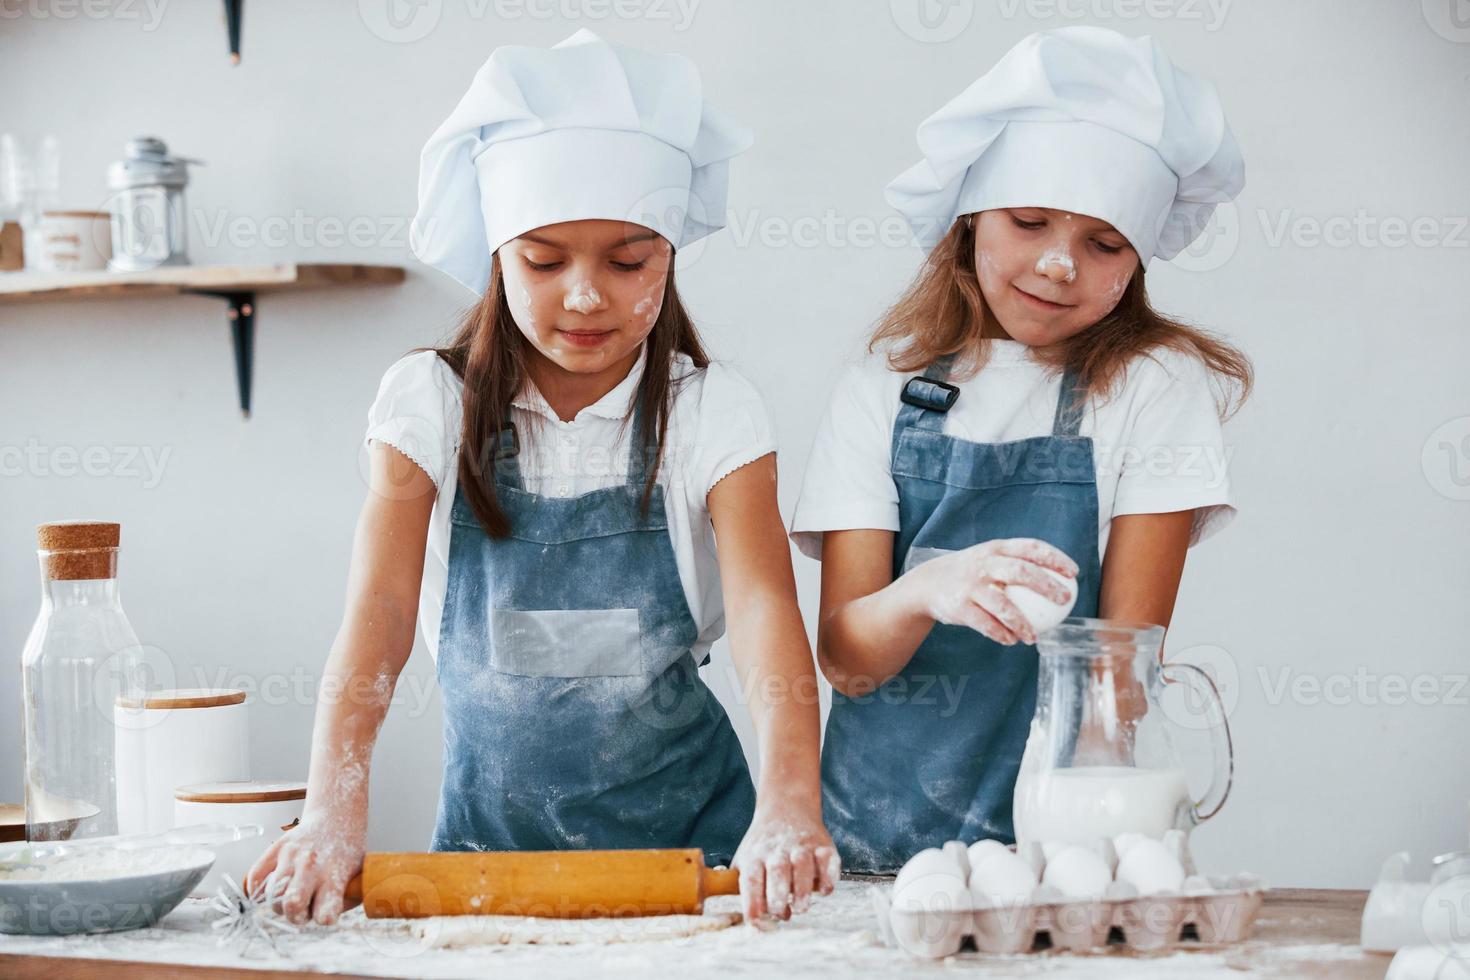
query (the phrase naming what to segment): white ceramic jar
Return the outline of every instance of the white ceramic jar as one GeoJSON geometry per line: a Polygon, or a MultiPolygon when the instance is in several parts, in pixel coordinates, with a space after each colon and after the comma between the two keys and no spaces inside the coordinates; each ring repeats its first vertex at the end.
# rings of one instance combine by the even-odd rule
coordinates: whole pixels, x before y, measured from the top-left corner
{"type": "Polygon", "coordinates": [[[237,826],[255,824],[262,826],[264,834],[216,847],[216,860],[209,872],[191,894],[214,895],[228,874],[243,887],[244,877],[262,853],[287,830],[299,823],[305,804],[306,786],[305,782],[251,780],[247,781],[203,783],[177,787],[174,796],[174,825],[181,826],[203,823],[237,826]]]}
{"type": "Polygon", "coordinates": [[[246,693],[238,689],[181,689],[149,692],[140,703],[118,704],[115,748],[119,813],[119,834],[163,832],[174,826],[174,791],[177,786],[202,782],[235,781],[250,779],[246,693]]]}
{"type": "Polygon", "coordinates": [[[35,240],[38,246],[33,266],[35,270],[46,272],[94,271],[107,269],[112,253],[111,213],[107,212],[79,211],[46,211],[42,215],[35,233],[35,240]]]}

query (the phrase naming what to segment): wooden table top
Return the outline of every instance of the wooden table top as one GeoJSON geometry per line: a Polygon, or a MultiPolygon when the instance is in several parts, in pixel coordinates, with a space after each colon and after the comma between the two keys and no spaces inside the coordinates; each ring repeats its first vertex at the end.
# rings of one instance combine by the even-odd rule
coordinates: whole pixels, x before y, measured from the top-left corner
{"type": "MultiPolygon", "coordinates": [[[[988,977],[1053,976],[1060,977],[1214,975],[1382,980],[1392,957],[1362,952],[1357,946],[1366,891],[1303,889],[1270,890],[1249,940],[1237,946],[1185,954],[1134,955],[1116,952],[1099,956],[1048,953],[1014,957],[987,957],[972,953],[958,955],[942,963],[920,962],[897,950],[869,949],[862,958],[831,962],[830,947],[815,947],[809,964],[783,947],[762,948],[766,938],[753,930],[719,954],[720,975],[763,974],[777,964],[791,973],[830,976],[834,971],[862,976],[909,976],[926,969],[980,973],[988,977]]],[[[105,959],[86,954],[45,955],[32,952],[4,953],[7,937],[0,936],[0,975],[17,980],[54,980],[59,976],[101,980],[259,980],[263,978],[320,978],[323,972],[291,968],[290,960],[262,968],[186,964],[136,959],[105,959]]],[[[609,946],[576,948],[526,947],[511,952],[500,946],[481,966],[499,976],[539,974],[538,963],[561,972],[577,967],[608,976],[621,972],[607,959],[609,946]]],[[[641,974],[662,958],[686,980],[711,972],[709,959],[690,961],[691,945],[644,944],[641,974]]],[[[438,976],[454,975],[428,962],[403,961],[375,963],[390,975],[410,977],[426,971],[438,976]]],[[[871,927],[853,914],[852,926],[871,927]]],[[[363,974],[333,972],[332,976],[349,978],[363,974]]]]}

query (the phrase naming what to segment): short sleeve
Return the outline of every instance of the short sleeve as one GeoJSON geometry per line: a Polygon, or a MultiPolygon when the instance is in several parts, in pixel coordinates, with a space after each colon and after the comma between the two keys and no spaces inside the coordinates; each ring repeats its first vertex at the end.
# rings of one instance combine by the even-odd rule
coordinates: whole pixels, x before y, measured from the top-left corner
{"type": "Polygon", "coordinates": [[[1119,474],[1112,516],[1196,510],[1189,543],[1194,546],[1227,526],[1235,517],[1228,472],[1229,457],[1211,379],[1206,367],[1193,356],[1171,353],[1153,355],[1137,362],[1146,389],[1124,440],[1113,460],[1119,474]]]}
{"type": "Polygon", "coordinates": [[[446,363],[432,350],[405,356],[390,366],[382,378],[377,395],[369,409],[365,445],[375,441],[390,445],[415,462],[433,481],[436,487],[443,488],[454,453],[454,446],[459,434],[460,397],[458,379],[446,363]]]}
{"type": "Polygon", "coordinates": [[[842,374],[815,437],[790,529],[790,537],[805,556],[821,560],[823,532],[830,530],[861,529],[899,530],[899,496],[891,471],[890,446],[903,377],[870,360],[849,368],[842,374]]]}
{"type": "Polygon", "coordinates": [[[777,443],[763,396],[753,384],[736,370],[713,361],[704,371],[689,476],[692,486],[700,492],[700,500],[704,500],[719,481],[741,467],[777,450],[777,443]]]}

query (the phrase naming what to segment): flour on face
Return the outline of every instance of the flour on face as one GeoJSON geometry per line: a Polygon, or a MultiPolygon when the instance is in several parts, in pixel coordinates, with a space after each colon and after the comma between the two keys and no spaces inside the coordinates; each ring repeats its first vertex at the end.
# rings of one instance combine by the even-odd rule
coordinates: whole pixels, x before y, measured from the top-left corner
{"type": "Polygon", "coordinates": [[[520,291],[520,297],[523,313],[527,328],[534,329],[536,323],[533,311],[533,306],[532,297],[528,289],[522,284],[520,291]]]}
{"type": "Polygon", "coordinates": [[[658,316],[659,310],[659,304],[654,301],[654,290],[650,290],[650,292],[640,299],[633,309],[633,315],[643,317],[643,327],[651,327],[658,316]]]}
{"type": "Polygon", "coordinates": [[[1132,277],[1132,271],[1121,273],[1106,291],[1106,301],[1109,311],[1114,308],[1126,289],[1132,277]]]}
{"type": "Polygon", "coordinates": [[[563,305],[565,310],[586,315],[591,314],[602,304],[603,300],[600,294],[590,280],[583,280],[575,285],[571,291],[565,297],[563,305]]]}
{"type": "Polygon", "coordinates": [[[1077,275],[1075,265],[1071,255],[1066,246],[1051,246],[1040,256],[1034,270],[1038,275],[1047,276],[1049,270],[1053,265],[1060,266],[1064,273],[1064,282],[1069,283],[1075,281],[1077,275]]]}

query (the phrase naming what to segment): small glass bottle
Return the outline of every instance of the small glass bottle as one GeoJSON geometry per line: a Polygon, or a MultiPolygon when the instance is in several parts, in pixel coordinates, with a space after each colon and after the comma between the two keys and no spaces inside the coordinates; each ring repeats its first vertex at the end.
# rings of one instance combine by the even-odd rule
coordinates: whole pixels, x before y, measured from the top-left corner
{"type": "Polygon", "coordinates": [[[26,839],[33,841],[103,836],[118,833],[118,801],[115,767],[115,711],[119,701],[142,696],[142,664],[138,640],[119,602],[117,575],[120,524],[99,522],[64,522],[39,525],[38,542],[42,581],[42,604],[23,651],[23,671],[26,839]]]}

